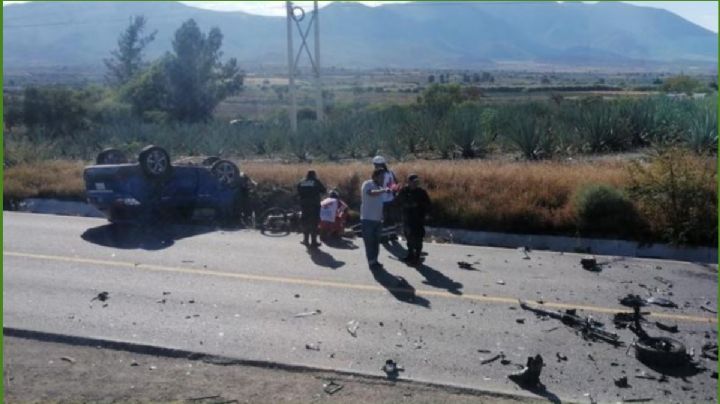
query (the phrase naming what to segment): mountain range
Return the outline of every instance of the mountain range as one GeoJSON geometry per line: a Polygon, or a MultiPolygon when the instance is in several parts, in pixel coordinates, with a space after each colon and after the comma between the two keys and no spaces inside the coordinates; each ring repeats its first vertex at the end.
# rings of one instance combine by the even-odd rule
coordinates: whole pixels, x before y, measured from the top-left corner
{"type": "MultiPolygon", "coordinates": [[[[337,2],[320,9],[320,23],[323,66],[354,68],[489,68],[514,65],[519,66],[645,67],[670,66],[713,68],[717,66],[718,38],[716,34],[665,10],[613,2],[586,3],[574,2],[419,2],[368,7],[358,3],[337,2]]],[[[254,15],[241,12],[225,12],[205,10],[174,2],[145,2],[139,1],[83,2],[32,2],[3,6],[3,58],[5,67],[29,67],[99,65],[115,46],[118,36],[125,28],[133,15],[144,15],[148,20],[148,30],[157,30],[156,39],[146,49],[147,58],[152,59],[171,49],[173,34],[183,21],[193,17],[204,31],[216,26],[224,33],[223,51],[226,57],[235,57],[244,65],[281,66],[287,64],[285,18],[254,15]]]]}

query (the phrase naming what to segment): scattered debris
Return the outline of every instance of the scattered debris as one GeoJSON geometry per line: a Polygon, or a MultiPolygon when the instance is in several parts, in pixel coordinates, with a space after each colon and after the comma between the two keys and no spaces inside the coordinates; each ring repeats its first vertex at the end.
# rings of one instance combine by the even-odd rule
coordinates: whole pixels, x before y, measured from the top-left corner
{"type": "Polygon", "coordinates": [[[188,401],[199,401],[213,399],[222,397],[219,395],[214,395],[212,396],[206,396],[193,398],[189,398],[188,401]]]}
{"type": "Polygon", "coordinates": [[[628,388],[631,386],[628,384],[628,380],[626,376],[624,376],[622,377],[616,378],[614,379],[614,383],[617,387],[624,388],[628,388]]]}
{"type": "Polygon", "coordinates": [[[163,296],[168,295],[172,294],[170,293],[172,292],[163,291],[162,294],[163,296]]]}
{"type": "Polygon", "coordinates": [[[622,401],[623,403],[640,402],[648,402],[653,400],[653,398],[627,398],[629,399],[623,398],[622,401]]]}
{"type": "Polygon", "coordinates": [[[356,337],[357,337],[357,331],[359,326],[359,322],[356,320],[352,320],[347,323],[347,330],[350,334],[351,336],[356,337]]]}
{"type": "Polygon", "coordinates": [[[505,281],[502,280],[499,280],[495,282],[500,285],[504,285],[506,284],[505,281]]]}
{"type": "Polygon", "coordinates": [[[654,365],[671,367],[683,365],[688,361],[688,356],[684,345],[680,342],[674,339],[667,337],[654,337],[646,336],[640,338],[635,344],[636,357],[642,362],[654,365]]]}
{"type": "Polygon", "coordinates": [[[490,350],[482,349],[478,349],[477,352],[480,353],[491,353],[491,351],[490,350]]]}
{"type": "Polygon", "coordinates": [[[164,299],[161,299],[155,302],[160,304],[164,304],[166,303],[166,299],[162,298],[164,299]]]}
{"type": "Polygon", "coordinates": [[[306,350],[320,351],[319,343],[317,344],[315,344],[309,343],[305,345],[306,350]]]}
{"type": "Polygon", "coordinates": [[[648,312],[642,313],[638,312],[638,314],[625,312],[619,312],[614,315],[613,320],[615,327],[619,329],[623,329],[633,324],[635,321],[646,322],[646,319],[642,316],[649,314],[648,312]],[[636,320],[636,316],[640,316],[637,318],[636,320]]]}
{"type": "Polygon", "coordinates": [[[131,367],[135,367],[139,366],[139,363],[138,362],[133,360],[130,364],[131,367]]]}
{"type": "Polygon", "coordinates": [[[677,333],[678,331],[678,326],[676,325],[672,325],[672,326],[664,324],[658,321],[656,321],[656,325],[658,329],[672,333],[677,333]]]}
{"type": "Polygon", "coordinates": [[[577,315],[575,309],[566,310],[564,313],[532,307],[520,299],[520,307],[526,310],[531,311],[540,316],[547,316],[559,320],[564,324],[573,328],[581,332],[584,338],[592,340],[601,340],[617,346],[623,345],[618,335],[604,330],[604,324],[594,320],[590,317],[581,317],[577,315]]]}
{"type": "Polygon", "coordinates": [[[501,359],[500,363],[505,366],[511,363],[511,361],[507,359],[501,359]]]}
{"type": "Polygon", "coordinates": [[[717,314],[717,311],[706,306],[705,305],[701,305],[700,308],[701,309],[708,312],[715,314],[717,314]]]}
{"type": "Polygon", "coordinates": [[[651,297],[647,299],[648,303],[657,305],[662,307],[677,308],[678,306],[677,304],[667,299],[660,297],[651,297]]]}
{"type": "Polygon", "coordinates": [[[500,353],[492,357],[481,361],[482,366],[483,365],[491,363],[499,359],[504,359],[505,357],[504,353],[500,353]]]}
{"type": "Polygon", "coordinates": [[[525,324],[525,319],[521,318],[517,319],[516,318],[516,323],[521,324],[525,324]]]}
{"type": "Polygon", "coordinates": [[[300,294],[295,294],[294,297],[296,298],[300,298],[300,294]]]}
{"type": "Polygon", "coordinates": [[[548,333],[556,330],[560,328],[558,327],[555,327],[551,328],[547,330],[544,330],[542,331],[548,333]]]}
{"type": "Polygon", "coordinates": [[[539,385],[540,381],[539,379],[544,363],[542,356],[538,354],[534,357],[528,357],[526,366],[518,372],[507,375],[511,380],[523,386],[534,387],[539,385]]]}
{"type": "Polygon", "coordinates": [[[386,373],[388,378],[396,378],[398,374],[399,371],[404,371],[404,368],[396,363],[393,359],[387,359],[383,367],[380,369],[382,370],[386,373]]]}
{"type": "Polygon", "coordinates": [[[196,302],[192,299],[188,301],[189,304],[193,304],[196,302]]]}
{"type": "Polygon", "coordinates": [[[653,375],[649,374],[644,371],[641,372],[636,374],[635,377],[637,378],[651,380],[657,380],[657,377],[653,375]]]}
{"type": "Polygon", "coordinates": [[[655,276],[654,279],[661,283],[662,283],[670,288],[674,287],[673,286],[673,283],[670,281],[664,278],[659,276],[655,276]]]}
{"type": "Polygon", "coordinates": [[[565,355],[560,353],[556,353],[556,356],[558,360],[558,362],[566,361],[569,359],[565,355]]]}
{"type": "Polygon", "coordinates": [[[459,268],[467,270],[476,270],[478,269],[474,267],[473,264],[463,261],[461,261],[457,263],[459,268]]]}
{"type": "Polygon", "coordinates": [[[68,356],[64,356],[60,358],[62,360],[73,364],[77,361],[73,358],[68,356]]]}
{"type": "Polygon", "coordinates": [[[293,316],[297,318],[310,316],[322,314],[321,310],[320,311],[319,309],[308,312],[299,313],[293,316]]]}
{"type": "Polygon", "coordinates": [[[323,388],[324,392],[330,395],[332,395],[341,390],[344,386],[335,382],[335,381],[332,380],[328,383],[324,383],[323,388]]]}
{"type": "Polygon", "coordinates": [[[629,307],[641,306],[645,306],[649,303],[646,300],[641,297],[637,295],[632,294],[628,294],[628,295],[620,299],[620,304],[629,307]]]}
{"type": "Polygon", "coordinates": [[[715,343],[710,343],[703,345],[701,349],[702,353],[701,355],[702,357],[717,361],[718,359],[718,345],[715,343]]]}
{"type": "Polygon", "coordinates": [[[97,296],[92,299],[91,298],[91,302],[97,300],[104,302],[109,299],[109,292],[105,291],[101,292],[97,295],[97,296]]]}
{"type": "Polygon", "coordinates": [[[599,271],[602,269],[598,266],[596,258],[593,256],[588,255],[581,258],[580,262],[583,269],[593,271],[599,271]]]}

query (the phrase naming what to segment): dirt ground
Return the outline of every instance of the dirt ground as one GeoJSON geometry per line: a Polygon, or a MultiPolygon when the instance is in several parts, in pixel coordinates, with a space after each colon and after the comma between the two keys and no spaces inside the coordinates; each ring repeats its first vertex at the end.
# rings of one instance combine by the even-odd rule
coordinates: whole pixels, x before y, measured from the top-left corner
{"type": "Polygon", "coordinates": [[[405,382],[396,382],[325,372],[300,372],[248,366],[224,366],[189,360],[168,358],[105,349],[44,342],[4,336],[3,353],[4,403],[33,402],[186,402],[202,404],[276,402],[309,403],[491,403],[529,402],[533,400],[473,394],[449,388],[440,388],[405,382]],[[326,393],[323,386],[332,381],[343,388],[333,394],[326,393]]]}

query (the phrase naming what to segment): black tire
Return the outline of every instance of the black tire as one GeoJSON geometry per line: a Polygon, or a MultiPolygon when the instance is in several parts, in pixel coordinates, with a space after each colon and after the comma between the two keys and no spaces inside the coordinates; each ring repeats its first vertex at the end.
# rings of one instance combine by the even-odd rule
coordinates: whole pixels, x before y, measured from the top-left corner
{"type": "Polygon", "coordinates": [[[286,234],[290,232],[290,220],[288,212],[284,209],[275,207],[267,210],[260,216],[260,220],[257,222],[257,226],[262,233],[281,234],[286,234]]]}
{"type": "Polygon", "coordinates": [[[107,148],[97,155],[96,160],[96,164],[99,165],[124,164],[128,162],[127,158],[123,152],[117,149],[111,148],[107,148]]]}
{"type": "Polygon", "coordinates": [[[166,150],[160,147],[150,145],[144,148],[139,155],[139,163],[145,175],[151,178],[162,178],[168,175],[171,169],[171,164],[170,157],[166,150]]]}
{"type": "Polygon", "coordinates": [[[237,166],[233,162],[226,160],[218,160],[212,165],[211,172],[216,179],[223,185],[227,187],[235,187],[237,184],[239,176],[239,170],[237,166]]]}
{"type": "Polygon", "coordinates": [[[220,161],[220,158],[216,156],[211,156],[206,158],[202,161],[202,165],[205,166],[213,166],[216,162],[220,161]]]}
{"type": "Polygon", "coordinates": [[[640,361],[649,365],[653,365],[663,367],[673,367],[682,365],[686,363],[688,359],[685,347],[682,343],[674,339],[667,337],[651,337],[638,340],[635,344],[636,356],[640,361]]]}

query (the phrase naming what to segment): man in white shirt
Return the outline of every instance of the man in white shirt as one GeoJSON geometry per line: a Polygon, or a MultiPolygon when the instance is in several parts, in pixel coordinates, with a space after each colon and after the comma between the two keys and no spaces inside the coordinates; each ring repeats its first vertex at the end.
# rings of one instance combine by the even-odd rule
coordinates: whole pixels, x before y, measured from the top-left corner
{"type": "Polygon", "coordinates": [[[378,260],[381,233],[382,229],[383,211],[383,196],[393,191],[383,185],[385,171],[381,169],[376,169],[372,175],[372,179],[364,182],[361,188],[361,217],[362,235],[365,247],[366,257],[371,270],[377,269],[382,267],[378,260]]]}

